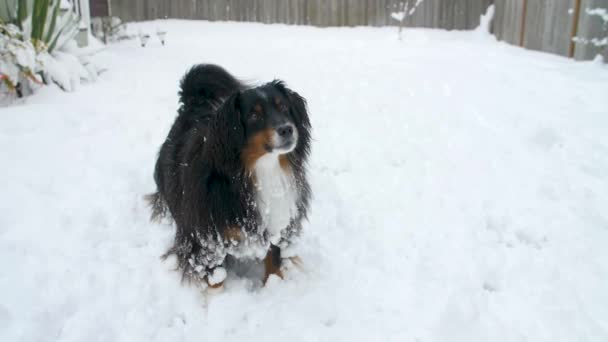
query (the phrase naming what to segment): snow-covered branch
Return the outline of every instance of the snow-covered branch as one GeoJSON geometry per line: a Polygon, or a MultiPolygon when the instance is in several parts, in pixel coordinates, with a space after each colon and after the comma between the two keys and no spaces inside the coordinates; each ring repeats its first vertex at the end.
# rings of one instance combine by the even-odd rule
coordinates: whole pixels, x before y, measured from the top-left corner
{"type": "Polygon", "coordinates": [[[423,0],[417,0],[412,6],[410,0],[407,0],[399,3],[399,11],[391,13],[391,18],[399,22],[399,32],[398,30],[399,40],[401,37],[402,29],[406,19],[411,16],[415,13],[419,5],[425,1],[423,0]]]}
{"type": "Polygon", "coordinates": [[[599,49],[599,54],[601,55],[604,49],[608,48],[608,10],[604,8],[586,8],[585,11],[586,14],[593,17],[598,17],[602,20],[603,24],[603,31],[600,37],[593,37],[589,38],[583,37],[575,37],[571,39],[575,42],[586,45],[591,45],[599,49]]]}
{"type": "Polygon", "coordinates": [[[604,24],[604,25],[608,25],[608,10],[603,8],[593,8],[595,9],[586,8],[586,13],[591,16],[598,16],[603,20],[604,24]]]}

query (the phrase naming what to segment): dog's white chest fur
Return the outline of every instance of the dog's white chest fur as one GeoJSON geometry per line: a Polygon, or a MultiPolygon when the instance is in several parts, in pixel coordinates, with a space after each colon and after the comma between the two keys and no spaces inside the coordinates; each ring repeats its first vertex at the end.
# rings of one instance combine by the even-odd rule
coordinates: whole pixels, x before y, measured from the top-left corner
{"type": "Polygon", "coordinates": [[[262,230],[268,231],[271,243],[275,245],[279,243],[281,236],[281,231],[287,228],[292,218],[296,217],[297,211],[297,192],[295,179],[291,172],[287,172],[282,169],[279,163],[278,154],[270,153],[262,157],[256,162],[255,169],[256,202],[262,221],[262,230]]]}

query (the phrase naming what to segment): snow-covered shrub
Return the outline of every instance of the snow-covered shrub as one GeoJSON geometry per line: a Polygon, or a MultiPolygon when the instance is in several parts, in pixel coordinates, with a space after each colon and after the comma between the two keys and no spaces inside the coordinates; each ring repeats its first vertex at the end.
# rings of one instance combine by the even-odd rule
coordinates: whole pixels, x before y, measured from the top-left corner
{"type": "Polygon", "coordinates": [[[21,30],[13,24],[4,25],[0,23],[0,78],[3,84],[3,88],[10,92],[15,92],[20,96],[30,94],[35,87],[35,84],[42,84],[42,81],[38,74],[42,69],[42,65],[41,54],[38,53],[31,40],[23,40],[23,36],[21,30]]]}
{"type": "Polygon", "coordinates": [[[601,36],[588,38],[582,37],[574,37],[573,40],[575,42],[587,45],[591,45],[597,48],[599,56],[605,55],[608,48],[608,10],[604,8],[585,8],[585,14],[592,17],[598,17],[603,23],[603,28],[601,36]]]}
{"type": "Polygon", "coordinates": [[[391,13],[391,18],[399,22],[398,36],[401,41],[402,36],[402,29],[406,19],[411,16],[415,13],[418,7],[425,0],[406,0],[401,2],[397,5],[398,11],[391,13]]]}
{"type": "Polygon", "coordinates": [[[480,16],[480,23],[478,27],[474,31],[477,36],[482,38],[485,37],[494,37],[491,32],[491,24],[494,17],[495,11],[495,5],[491,4],[487,9],[485,13],[480,16]]]}
{"type": "Polygon", "coordinates": [[[73,53],[74,38],[78,31],[79,19],[75,13],[73,3],[63,0],[4,0],[5,4],[0,11],[0,77],[2,84],[1,93],[13,93],[19,96],[29,95],[37,86],[34,84],[55,83],[63,90],[72,91],[81,79],[90,79],[96,77],[91,69],[83,68],[83,62],[73,53]]]}
{"type": "Polygon", "coordinates": [[[130,39],[134,37],[127,33],[126,27],[126,23],[123,23],[120,18],[116,17],[96,17],[91,19],[92,33],[94,36],[105,43],[113,42],[126,39],[130,39]]]}

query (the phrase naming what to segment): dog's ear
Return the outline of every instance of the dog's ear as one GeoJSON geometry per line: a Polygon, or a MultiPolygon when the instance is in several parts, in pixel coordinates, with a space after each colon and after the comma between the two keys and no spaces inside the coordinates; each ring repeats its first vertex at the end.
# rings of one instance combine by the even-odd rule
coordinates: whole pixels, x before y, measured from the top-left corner
{"type": "Polygon", "coordinates": [[[292,114],[299,125],[304,127],[308,129],[310,128],[310,122],[307,107],[306,100],[296,92],[288,88],[283,81],[279,80],[275,80],[271,83],[288,99],[292,114]]]}
{"type": "Polygon", "coordinates": [[[295,150],[296,154],[298,154],[303,161],[309,153],[310,149],[310,137],[311,125],[308,112],[306,100],[296,92],[288,88],[282,80],[275,80],[271,83],[288,99],[290,111],[298,130],[299,140],[295,150]]]}
{"type": "Polygon", "coordinates": [[[212,126],[213,132],[213,140],[209,142],[209,148],[213,149],[212,154],[217,162],[226,166],[233,166],[238,164],[240,152],[245,142],[245,128],[241,118],[240,92],[236,92],[227,98],[221,106],[219,110],[212,126]]]}

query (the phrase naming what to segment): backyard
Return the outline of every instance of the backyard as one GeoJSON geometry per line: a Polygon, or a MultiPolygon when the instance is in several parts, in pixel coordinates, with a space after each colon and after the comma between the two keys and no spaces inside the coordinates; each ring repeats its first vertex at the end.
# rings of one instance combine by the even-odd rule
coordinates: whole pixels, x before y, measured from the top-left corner
{"type": "Polygon", "coordinates": [[[50,85],[0,111],[0,153],[5,164],[0,170],[0,261],[0,341],[8,341],[456,341],[608,341],[608,329],[608,66],[597,62],[581,62],[499,43],[487,32],[405,29],[400,41],[395,28],[321,28],[254,24],[164,20],[130,25],[133,32],[167,31],[167,45],[153,40],[143,49],[135,39],[111,44],[94,58],[104,71],[97,80],[68,93],[50,85]],[[304,268],[289,270],[284,281],[273,277],[264,288],[253,280],[230,275],[222,292],[202,293],[194,286],[182,285],[173,259],[160,260],[175,235],[171,223],[152,223],[143,195],[154,191],[153,168],[156,155],[176,115],[178,83],[185,71],[195,63],[217,63],[247,82],[258,85],[278,77],[307,99],[314,131],[309,174],[313,195],[311,214],[298,249],[304,268]]]}

